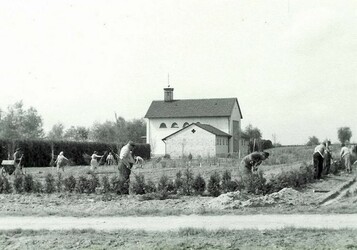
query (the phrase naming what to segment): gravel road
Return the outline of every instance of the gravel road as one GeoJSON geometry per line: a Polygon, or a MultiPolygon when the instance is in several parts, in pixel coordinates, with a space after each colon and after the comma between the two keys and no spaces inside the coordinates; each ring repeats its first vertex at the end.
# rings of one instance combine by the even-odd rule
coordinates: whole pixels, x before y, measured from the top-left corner
{"type": "Polygon", "coordinates": [[[287,215],[245,215],[241,216],[233,215],[209,216],[192,215],[184,216],[175,216],[157,217],[153,216],[141,217],[84,217],[80,218],[76,217],[0,217],[0,230],[20,229],[42,230],[40,229],[51,230],[91,229],[108,231],[122,229],[155,231],[161,231],[176,230],[189,227],[194,228],[200,228],[209,230],[224,229],[232,230],[253,229],[265,230],[270,229],[280,229],[285,227],[306,228],[340,229],[345,228],[357,229],[357,214],[307,215],[293,214],[287,215]]]}

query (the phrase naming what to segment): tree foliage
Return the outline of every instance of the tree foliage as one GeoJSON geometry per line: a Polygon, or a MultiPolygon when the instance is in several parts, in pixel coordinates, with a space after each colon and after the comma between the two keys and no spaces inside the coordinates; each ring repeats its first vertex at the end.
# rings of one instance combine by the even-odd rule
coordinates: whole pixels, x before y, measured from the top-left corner
{"type": "Polygon", "coordinates": [[[146,134],[146,125],[144,119],[134,119],[130,121],[126,121],[123,117],[116,117],[115,122],[109,121],[103,122],[105,123],[101,123],[95,122],[90,131],[89,138],[94,141],[98,141],[110,143],[125,143],[130,140],[137,142],[141,142],[141,137],[146,134]]]}
{"type": "Polygon", "coordinates": [[[256,127],[254,127],[250,124],[249,124],[242,133],[241,135],[243,139],[248,140],[256,139],[260,139],[262,138],[262,134],[260,130],[256,127]]]}
{"type": "Polygon", "coordinates": [[[352,132],[350,128],[348,127],[340,127],[337,132],[338,134],[338,138],[341,143],[349,142],[352,136],[352,132]]]}
{"type": "Polygon", "coordinates": [[[309,136],[308,142],[306,144],[307,146],[311,146],[320,144],[319,139],[315,136],[311,136],[310,138],[309,136]]]}
{"type": "Polygon", "coordinates": [[[77,127],[72,126],[64,132],[64,139],[72,141],[87,141],[89,137],[89,129],[88,129],[85,127],[81,126],[77,126],[77,127]]]}
{"type": "Polygon", "coordinates": [[[38,113],[36,109],[32,107],[25,109],[22,101],[20,101],[8,107],[7,112],[0,112],[0,138],[7,139],[36,139],[44,137],[43,124],[42,117],[38,113]]]}
{"type": "Polygon", "coordinates": [[[62,123],[58,123],[54,125],[53,125],[51,129],[48,133],[47,137],[51,140],[63,140],[64,138],[64,125],[62,123]]]}

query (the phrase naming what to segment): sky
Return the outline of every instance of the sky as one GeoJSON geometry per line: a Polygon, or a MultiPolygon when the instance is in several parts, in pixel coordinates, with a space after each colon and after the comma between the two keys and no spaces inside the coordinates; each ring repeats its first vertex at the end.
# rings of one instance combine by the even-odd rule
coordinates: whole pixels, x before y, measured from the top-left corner
{"type": "Polygon", "coordinates": [[[168,85],[168,73],[170,85],[174,88],[174,99],[192,99],[237,97],[243,114],[242,129],[250,124],[260,129],[264,138],[272,140],[275,133],[276,141],[285,145],[305,144],[312,135],[322,140],[327,138],[337,143],[337,128],[346,126],[352,128],[352,141],[357,141],[357,117],[354,103],[357,92],[357,1],[278,0],[264,1],[251,0],[229,1],[196,0],[94,1],[87,0],[65,1],[36,0],[32,1],[5,0],[0,2],[0,108],[5,111],[8,106],[22,100],[26,108],[33,106],[43,118],[45,131],[49,131],[55,123],[62,122],[67,128],[73,125],[91,127],[93,123],[114,120],[115,113],[127,120],[143,118],[153,100],[163,100],[163,88],[168,85]]]}

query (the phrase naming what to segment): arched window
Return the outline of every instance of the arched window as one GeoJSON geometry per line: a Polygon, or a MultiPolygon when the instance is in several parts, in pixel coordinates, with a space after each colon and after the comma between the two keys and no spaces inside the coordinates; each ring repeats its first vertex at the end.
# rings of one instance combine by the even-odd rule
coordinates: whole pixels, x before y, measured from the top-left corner
{"type": "Polygon", "coordinates": [[[165,123],[161,123],[159,128],[167,128],[166,124],[165,123]]]}
{"type": "Polygon", "coordinates": [[[178,124],[175,122],[173,124],[172,122],[171,128],[179,128],[178,124]]]}
{"type": "Polygon", "coordinates": [[[186,122],[183,124],[183,128],[187,127],[189,124],[190,123],[186,122]]]}

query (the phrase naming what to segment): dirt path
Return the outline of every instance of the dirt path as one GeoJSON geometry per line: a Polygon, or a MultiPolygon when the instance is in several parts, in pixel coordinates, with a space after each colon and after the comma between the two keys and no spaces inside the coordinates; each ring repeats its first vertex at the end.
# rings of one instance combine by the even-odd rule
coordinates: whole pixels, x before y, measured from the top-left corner
{"type": "Polygon", "coordinates": [[[335,229],[349,228],[353,229],[357,229],[357,214],[312,215],[306,215],[292,214],[290,215],[254,215],[236,216],[232,215],[212,216],[201,216],[197,215],[181,216],[153,217],[87,217],[83,218],[69,217],[0,217],[0,230],[23,229],[39,230],[43,229],[50,230],[91,229],[109,231],[113,230],[124,229],[154,231],[159,231],[176,230],[189,227],[194,228],[202,228],[210,230],[223,229],[233,230],[250,229],[257,229],[261,230],[272,229],[280,229],[285,227],[306,228],[335,229]]]}

